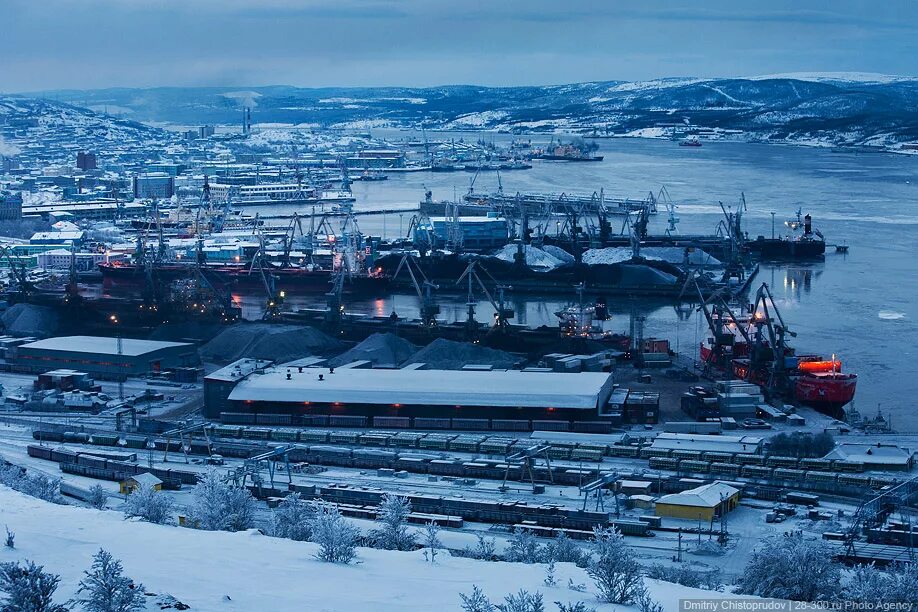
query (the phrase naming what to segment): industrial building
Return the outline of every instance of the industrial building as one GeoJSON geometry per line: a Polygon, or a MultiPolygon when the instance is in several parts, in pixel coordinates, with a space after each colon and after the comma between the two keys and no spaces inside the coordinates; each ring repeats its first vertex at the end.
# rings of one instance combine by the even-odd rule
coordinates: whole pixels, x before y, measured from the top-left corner
{"type": "Polygon", "coordinates": [[[451,370],[286,367],[282,366],[264,369],[250,364],[237,371],[224,369],[218,376],[210,375],[205,380],[205,413],[208,418],[219,418],[222,412],[307,415],[316,414],[413,417],[418,416],[581,421],[601,420],[613,387],[611,374],[590,372],[566,374],[550,372],[451,370]]]}
{"type": "Polygon", "coordinates": [[[764,442],[762,437],[745,435],[741,436],[670,433],[664,432],[659,434],[654,440],[651,446],[651,450],[688,450],[702,452],[734,453],[743,454],[756,454],[761,453],[764,442]]]}
{"type": "Polygon", "coordinates": [[[862,464],[866,470],[887,470],[908,471],[912,469],[914,456],[910,450],[893,444],[874,444],[842,443],[827,454],[823,459],[852,462],[862,464]]]}
{"type": "Polygon", "coordinates": [[[655,512],[657,516],[696,520],[709,522],[735,509],[739,503],[740,491],[736,488],[722,482],[715,482],[681,492],[662,496],[656,501],[655,512]]]}
{"type": "Polygon", "coordinates": [[[164,199],[171,198],[175,192],[175,178],[165,173],[145,173],[133,177],[133,194],[134,198],[147,199],[164,199]]]}
{"type": "Polygon", "coordinates": [[[61,369],[75,369],[97,378],[118,379],[150,373],[157,373],[168,369],[195,366],[201,362],[194,344],[134,339],[122,339],[92,336],[69,336],[50,338],[28,343],[7,350],[7,360],[15,371],[40,373],[61,369]]]}

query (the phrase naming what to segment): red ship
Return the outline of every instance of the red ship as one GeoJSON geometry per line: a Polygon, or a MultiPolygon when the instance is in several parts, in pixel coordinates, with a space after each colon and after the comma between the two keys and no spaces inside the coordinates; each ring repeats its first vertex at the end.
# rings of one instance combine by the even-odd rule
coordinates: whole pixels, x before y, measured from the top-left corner
{"type": "Polygon", "coordinates": [[[834,355],[829,359],[816,355],[798,355],[786,342],[786,336],[797,336],[788,330],[775,304],[767,285],[763,283],[756,295],[756,302],[737,314],[726,304],[714,305],[710,312],[705,304],[703,309],[713,336],[700,345],[700,357],[706,368],[716,370],[759,385],[770,398],[775,396],[809,406],[836,417],[844,415],[842,408],[852,400],[856,392],[857,374],[842,372],[842,362],[834,355]]]}

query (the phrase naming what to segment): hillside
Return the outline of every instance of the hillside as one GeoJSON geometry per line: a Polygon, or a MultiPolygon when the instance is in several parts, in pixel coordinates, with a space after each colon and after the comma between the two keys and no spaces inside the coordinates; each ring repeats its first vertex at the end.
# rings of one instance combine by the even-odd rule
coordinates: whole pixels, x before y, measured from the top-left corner
{"type": "Polygon", "coordinates": [[[82,92],[52,92],[56,96],[75,96],[94,108],[117,108],[126,119],[180,123],[237,123],[243,106],[251,107],[255,123],[314,124],[335,127],[413,127],[530,132],[571,131],[589,134],[655,136],[667,125],[726,130],[726,136],[754,140],[813,142],[828,144],[888,145],[918,139],[918,79],[856,74],[796,74],[750,78],[716,79],[675,78],[633,83],[613,81],[537,87],[485,87],[458,85],[428,88],[329,88],[309,89],[292,87],[111,89],[82,92]]]}
{"type": "MultiPolygon", "coordinates": [[[[160,609],[153,602],[169,594],[196,612],[248,610],[345,612],[355,610],[404,612],[459,609],[459,593],[469,593],[475,583],[492,599],[500,601],[504,595],[522,588],[543,593],[548,609],[555,610],[554,601],[585,601],[600,612],[633,608],[598,604],[587,574],[571,564],[558,564],[556,587],[544,586],[545,568],[539,564],[498,563],[451,557],[441,552],[435,565],[426,562],[421,551],[403,553],[359,548],[357,564],[343,566],[316,561],[317,545],[263,536],[256,531],[233,533],[200,531],[124,520],[123,513],[49,504],[0,486],[0,521],[16,534],[16,549],[0,548],[0,562],[29,559],[62,576],[56,599],[61,602],[73,595],[92,556],[101,546],[123,561],[125,573],[144,584],[150,596],[149,610],[160,609]],[[568,579],[591,586],[585,594],[573,591],[566,587],[568,579]]],[[[728,594],[698,590],[664,582],[647,581],[653,596],[668,610],[677,610],[679,598],[720,599],[728,594]]]]}

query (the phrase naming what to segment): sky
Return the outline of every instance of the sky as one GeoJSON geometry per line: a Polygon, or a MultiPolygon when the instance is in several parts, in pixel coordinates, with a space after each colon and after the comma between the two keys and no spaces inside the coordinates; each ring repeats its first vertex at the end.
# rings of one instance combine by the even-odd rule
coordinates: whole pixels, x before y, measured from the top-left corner
{"type": "Polygon", "coordinates": [[[864,72],[918,76],[918,0],[491,0],[0,0],[0,92],[14,92],[115,87],[289,85],[305,87],[339,86],[534,85],[606,80],[644,80],[671,76],[724,77],[803,72],[864,72]]]}

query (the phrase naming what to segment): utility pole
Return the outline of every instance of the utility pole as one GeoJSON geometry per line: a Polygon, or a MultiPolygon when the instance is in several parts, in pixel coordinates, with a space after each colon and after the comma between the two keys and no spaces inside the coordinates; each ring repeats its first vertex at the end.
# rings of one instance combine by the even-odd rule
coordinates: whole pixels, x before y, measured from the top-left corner
{"type": "Polygon", "coordinates": [[[120,369],[118,380],[119,400],[123,401],[124,397],[123,377],[124,375],[123,367],[121,361],[123,353],[123,347],[122,338],[120,332],[116,339],[117,345],[117,353],[119,360],[118,365],[119,371],[120,369]]]}
{"type": "Polygon", "coordinates": [[[775,237],[775,217],[776,213],[773,211],[770,213],[772,218],[771,237],[773,240],[775,237]]]}

